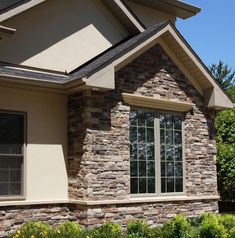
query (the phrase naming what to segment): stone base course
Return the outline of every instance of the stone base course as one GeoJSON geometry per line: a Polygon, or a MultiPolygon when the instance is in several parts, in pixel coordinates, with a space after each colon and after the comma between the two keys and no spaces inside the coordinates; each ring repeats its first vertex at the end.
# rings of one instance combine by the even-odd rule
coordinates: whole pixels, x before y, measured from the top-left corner
{"type": "Polygon", "coordinates": [[[147,221],[150,226],[155,226],[159,224],[162,224],[177,214],[181,214],[190,217],[195,217],[206,211],[209,212],[217,212],[218,208],[217,201],[211,200],[202,201],[198,200],[193,202],[189,201],[168,202],[152,203],[109,205],[84,206],[80,205],[66,204],[44,205],[32,205],[0,207],[0,237],[7,237],[7,235],[13,232],[22,225],[28,221],[40,221],[52,225],[57,225],[69,220],[70,221],[76,221],[85,227],[92,227],[100,225],[106,222],[113,222],[125,227],[130,221],[138,219],[147,221]]]}

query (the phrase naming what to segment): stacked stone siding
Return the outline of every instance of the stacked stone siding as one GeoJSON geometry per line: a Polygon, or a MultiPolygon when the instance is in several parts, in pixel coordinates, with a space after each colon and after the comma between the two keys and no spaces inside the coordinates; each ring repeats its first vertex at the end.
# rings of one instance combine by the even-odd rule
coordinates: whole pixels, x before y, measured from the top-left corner
{"type": "Polygon", "coordinates": [[[68,219],[77,221],[81,224],[87,226],[98,225],[108,221],[114,221],[124,226],[132,219],[146,219],[151,226],[162,223],[176,214],[180,213],[189,216],[195,216],[205,211],[217,212],[218,208],[216,199],[206,200],[201,199],[202,196],[217,196],[217,189],[215,155],[216,154],[213,121],[216,113],[207,109],[201,96],[183,74],[164,52],[160,46],[156,45],[118,71],[115,76],[116,83],[115,90],[104,92],[92,90],[83,91],[69,96],[68,101],[68,152],[69,198],[73,200],[99,201],[108,200],[130,200],[130,172],[129,149],[129,115],[131,107],[122,100],[122,93],[132,93],[152,97],[158,97],[166,99],[172,99],[193,104],[193,110],[185,114],[184,127],[185,135],[184,139],[185,147],[184,153],[185,157],[185,171],[186,196],[198,196],[198,200],[149,202],[127,203],[108,205],[86,205],[82,206],[67,204],[62,205],[46,206],[5,207],[0,209],[0,235],[15,229],[21,224],[29,220],[40,220],[55,224],[68,219]]]}
{"type": "Polygon", "coordinates": [[[76,174],[71,175],[70,185],[71,197],[77,199],[83,198],[89,200],[118,199],[129,198],[130,194],[129,149],[129,115],[131,107],[123,102],[122,93],[132,93],[145,96],[153,97],[157,95],[166,99],[172,99],[184,102],[194,103],[193,110],[185,115],[184,127],[185,133],[185,160],[186,174],[185,178],[186,186],[186,194],[198,196],[217,195],[217,189],[215,156],[216,152],[215,145],[213,125],[214,112],[207,109],[204,105],[204,100],[189,81],[164,52],[160,46],[156,45],[123,68],[116,73],[116,83],[115,90],[104,92],[90,91],[70,96],[69,103],[69,173],[77,168],[76,174]],[[80,129],[84,131],[79,134],[80,129]],[[78,160],[78,164],[73,162],[78,160]],[[78,136],[74,136],[77,132],[78,136]]]}

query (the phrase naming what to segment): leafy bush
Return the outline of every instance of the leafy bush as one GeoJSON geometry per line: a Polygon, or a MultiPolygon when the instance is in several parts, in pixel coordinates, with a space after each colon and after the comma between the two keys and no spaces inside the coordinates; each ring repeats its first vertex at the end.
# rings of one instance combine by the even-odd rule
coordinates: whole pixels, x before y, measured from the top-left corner
{"type": "Polygon", "coordinates": [[[51,232],[51,236],[54,238],[78,238],[78,237],[82,232],[83,231],[81,227],[75,222],[71,222],[69,221],[57,227],[51,232]]]}
{"type": "Polygon", "coordinates": [[[178,215],[169,222],[164,225],[163,228],[163,238],[191,238],[192,228],[185,218],[182,218],[184,217],[178,215]]]}
{"type": "Polygon", "coordinates": [[[122,234],[121,229],[121,227],[119,225],[111,223],[106,223],[106,224],[99,226],[101,227],[96,228],[92,231],[90,236],[93,238],[120,238],[122,234]]]}
{"type": "Polygon", "coordinates": [[[138,221],[133,221],[128,224],[127,227],[126,233],[128,238],[151,238],[152,234],[152,232],[150,228],[147,223],[143,221],[140,221],[136,220],[138,221]]]}
{"type": "Polygon", "coordinates": [[[235,238],[235,216],[233,215],[222,215],[218,217],[218,220],[219,224],[223,225],[228,235],[228,237],[232,237],[235,238]]]}
{"type": "Polygon", "coordinates": [[[49,226],[41,222],[28,222],[21,227],[21,228],[16,231],[16,233],[8,237],[13,238],[45,238],[49,237],[50,230],[49,226]]]}
{"type": "Polygon", "coordinates": [[[227,238],[226,230],[225,229],[223,225],[219,224],[218,219],[215,215],[207,213],[201,216],[199,232],[200,238],[227,238]]]}

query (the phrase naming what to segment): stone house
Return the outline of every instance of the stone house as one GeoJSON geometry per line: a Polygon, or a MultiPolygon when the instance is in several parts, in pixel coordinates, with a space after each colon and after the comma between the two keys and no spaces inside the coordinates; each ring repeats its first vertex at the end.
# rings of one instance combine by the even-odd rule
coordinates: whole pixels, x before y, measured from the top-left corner
{"type": "Polygon", "coordinates": [[[128,221],[135,219],[146,219],[151,226],[162,223],[179,212],[189,216],[195,216],[205,211],[218,211],[218,200],[215,159],[216,153],[215,142],[214,119],[217,110],[234,107],[231,100],[215,81],[203,63],[175,27],[176,18],[186,19],[197,14],[201,9],[176,0],[85,0],[39,0],[21,1],[13,0],[0,3],[0,153],[0,237],[14,230],[28,220],[39,220],[54,224],[68,220],[75,220],[86,226],[97,225],[111,220],[124,226],[128,221]]]}

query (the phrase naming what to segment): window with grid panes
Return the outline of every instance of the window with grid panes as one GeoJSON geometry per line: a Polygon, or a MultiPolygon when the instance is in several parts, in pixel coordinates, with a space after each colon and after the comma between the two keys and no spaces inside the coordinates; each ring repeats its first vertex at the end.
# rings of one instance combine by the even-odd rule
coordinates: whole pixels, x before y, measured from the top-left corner
{"type": "Polygon", "coordinates": [[[144,110],[132,110],[130,114],[130,156],[131,194],[158,194],[181,193],[183,192],[183,157],[182,148],[183,150],[182,141],[182,116],[175,113],[162,113],[144,110]]]}
{"type": "Polygon", "coordinates": [[[23,166],[23,158],[24,132],[24,114],[0,112],[0,197],[11,196],[17,196],[22,195],[23,166]]]}

